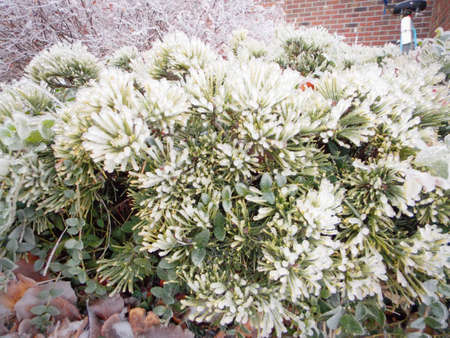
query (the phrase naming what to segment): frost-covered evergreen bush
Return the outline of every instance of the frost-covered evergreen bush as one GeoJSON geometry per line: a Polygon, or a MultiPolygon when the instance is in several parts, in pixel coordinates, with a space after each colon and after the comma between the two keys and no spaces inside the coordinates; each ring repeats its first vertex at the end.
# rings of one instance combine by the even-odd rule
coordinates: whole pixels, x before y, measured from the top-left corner
{"type": "MultiPolygon", "coordinates": [[[[427,307],[425,323],[438,330],[446,327],[446,310],[438,298],[448,296],[449,240],[448,236],[450,140],[448,135],[449,88],[439,63],[423,50],[402,56],[392,45],[381,48],[350,46],[321,29],[295,30],[283,27],[272,44],[263,44],[248,37],[245,31],[236,32],[225,52],[225,58],[201,41],[178,32],[167,36],[144,54],[127,47],[101,63],[80,46],[59,45],[38,55],[28,67],[26,76],[18,82],[3,87],[0,102],[0,229],[3,269],[30,248],[39,258],[36,270],[59,272],[85,286],[88,294],[101,289],[98,280],[107,281],[110,292],[133,291],[139,280],[155,274],[167,283],[153,293],[169,306],[175,302],[173,295],[181,290],[187,295],[181,302],[191,320],[229,328],[249,323],[262,336],[290,334],[304,336],[333,333],[356,335],[384,329],[384,309],[400,311],[418,303],[427,307]]],[[[426,325],[412,323],[421,330],[426,325]]]]}
{"type": "Polygon", "coordinates": [[[132,44],[140,50],[145,50],[168,32],[182,31],[191,36],[195,36],[211,44],[215,48],[222,47],[233,30],[242,27],[251,31],[253,36],[260,39],[267,39],[272,36],[276,26],[283,18],[283,13],[280,5],[274,4],[265,7],[256,0],[228,0],[224,1],[198,0],[117,0],[111,1],[97,0],[1,0],[0,6],[0,81],[14,79],[23,74],[24,67],[36,55],[44,49],[49,48],[57,43],[72,43],[80,41],[98,58],[113,53],[116,49],[132,44]]]}

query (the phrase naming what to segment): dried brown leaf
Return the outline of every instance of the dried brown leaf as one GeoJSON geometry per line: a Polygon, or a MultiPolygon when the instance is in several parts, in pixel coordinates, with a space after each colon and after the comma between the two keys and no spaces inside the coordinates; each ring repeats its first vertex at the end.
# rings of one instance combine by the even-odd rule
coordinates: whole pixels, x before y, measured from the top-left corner
{"type": "Polygon", "coordinates": [[[71,321],[76,320],[80,320],[81,316],[77,307],[64,298],[60,297],[58,297],[51,300],[50,305],[54,306],[59,310],[60,314],[55,317],[58,321],[59,320],[67,319],[71,321]]]}
{"type": "Polygon", "coordinates": [[[160,326],[153,326],[144,333],[138,336],[140,338],[194,338],[194,334],[191,331],[182,329],[181,326],[170,325],[166,327],[160,326]]]}
{"type": "Polygon", "coordinates": [[[36,283],[34,280],[24,276],[21,274],[17,274],[18,281],[9,281],[8,284],[6,293],[0,291],[0,304],[6,308],[11,310],[14,309],[15,304],[20,300],[29,288],[33,287],[36,283]]]}
{"type": "Polygon", "coordinates": [[[57,309],[62,313],[71,314],[73,319],[78,319],[80,318],[78,310],[74,313],[74,308],[69,306],[68,304],[74,304],[77,300],[75,293],[71,287],[69,282],[63,282],[59,281],[45,284],[43,285],[36,285],[26,290],[21,299],[15,304],[14,309],[16,313],[16,316],[19,321],[27,318],[31,318],[34,316],[30,311],[32,307],[39,305],[46,305],[48,300],[39,298],[39,294],[43,291],[54,289],[63,291],[62,295],[52,300],[56,305],[62,307],[57,309]],[[61,297],[64,300],[56,300],[61,297]]]}
{"type": "Polygon", "coordinates": [[[89,338],[96,338],[100,336],[100,329],[101,329],[99,321],[95,313],[91,307],[92,306],[87,305],[88,316],[89,324],[89,338]]]}
{"type": "Polygon", "coordinates": [[[119,314],[116,313],[116,314],[110,316],[104,323],[101,329],[101,335],[108,338],[117,336],[116,335],[115,332],[113,328],[113,325],[121,321],[119,314]]]}
{"type": "Polygon", "coordinates": [[[29,336],[31,337],[38,333],[37,329],[32,323],[30,319],[23,319],[25,320],[21,321],[18,327],[17,332],[18,333],[20,337],[24,337],[29,336]]]}
{"type": "Polygon", "coordinates": [[[160,324],[160,320],[158,316],[156,316],[151,310],[146,316],[146,310],[142,308],[135,308],[130,310],[129,317],[129,322],[135,335],[142,334],[151,327],[160,324]]]}
{"type": "Polygon", "coordinates": [[[112,326],[113,331],[111,331],[111,336],[107,337],[108,338],[134,338],[134,335],[131,327],[128,321],[121,321],[116,323],[112,326]]]}
{"type": "Polygon", "coordinates": [[[21,259],[15,263],[18,267],[13,271],[16,276],[20,274],[27,277],[32,279],[37,282],[48,280],[48,278],[43,276],[38,272],[37,273],[34,269],[34,264],[38,258],[38,257],[31,254],[28,254],[26,259],[21,259]]]}
{"type": "Polygon", "coordinates": [[[119,313],[123,310],[124,306],[124,301],[120,295],[115,295],[115,296],[102,299],[98,300],[90,307],[94,314],[98,316],[101,319],[105,320],[114,314],[119,313]]]}

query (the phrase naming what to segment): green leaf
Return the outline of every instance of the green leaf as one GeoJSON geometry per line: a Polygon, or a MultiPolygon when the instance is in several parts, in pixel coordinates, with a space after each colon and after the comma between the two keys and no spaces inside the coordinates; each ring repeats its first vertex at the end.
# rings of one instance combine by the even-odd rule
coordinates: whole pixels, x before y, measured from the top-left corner
{"type": "Polygon", "coordinates": [[[274,204],[275,202],[275,196],[273,192],[271,191],[267,191],[269,192],[263,192],[262,197],[270,204],[274,204]]]}
{"type": "Polygon", "coordinates": [[[34,246],[36,245],[24,242],[23,242],[21,243],[20,243],[17,249],[17,252],[26,252],[30,251],[36,247],[34,246]]]}
{"type": "Polygon", "coordinates": [[[168,269],[163,269],[158,266],[156,270],[157,275],[159,279],[166,281],[176,280],[176,274],[174,270],[168,269]]]}
{"type": "Polygon", "coordinates": [[[74,236],[78,234],[80,230],[78,227],[69,227],[67,230],[67,231],[69,234],[74,236]]]}
{"type": "Polygon", "coordinates": [[[438,286],[438,292],[442,295],[448,298],[450,298],[450,286],[445,284],[442,284],[438,286]]]}
{"type": "Polygon", "coordinates": [[[95,292],[97,285],[93,280],[88,280],[86,284],[86,286],[84,290],[86,293],[90,294],[95,292]]]}
{"type": "Polygon", "coordinates": [[[43,259],[38,259],[38,261],[37,259],[33,265],[33,268],[36,272],[41,270],[45,263],[45,260],[43,259]]]}
{"type": "Polygon", "coordinates": [[[208,244],[210,237],[210,232],[208,229],[204,229],[194,237],[194,242],[200,247],[204,247],[208,244]]]}
{"type": "Polygon", "coordinates": [[[19,244],[18,246],[18,241],[16,239],[12,239],[10,240],[9,240],[6,246],[7,250],[11,252],[16,252],[18,250],[19,244]]]}
{"type": "Polygon", "coordinates": [[[206,250],[203,248],[195,248],[191,253],[191,257],[192,263],[196,266],[200,266],[206,255],[206,250]]]}
{"type": "Polygon", "coordinates": [[[38,297],[41,300],[46,300],[44,301],[48,300],[49,297],[50,299],[50,291],[48,290],[41,290],[43,291],[39,292],[38,297]]]}
{"type": "Polygon", "coordinates": [[[350,314],[346,314],[344,315],[343,315],[340,321],[340,323],[342,327],[345,331],[350,333],[353,334],[363,334],[364,330],[360,323],[351,315],[350,314]]]}
{"type": "Polygon", "coordinates": [[[55,120],[44,120],[43,122],[42,120],[42,124],[44,128],[50,129],[55,124],[55,120]]]}
{"type": "Polygon", "coordinates": [[[355,315],[357,320],[362,321],[366,318],[368,314],[367,312],[367,308],[362,303],[358,303],[355,310],[355,315]]]}
{"type": "Polygon", "coordinates": [[[163,300],[165,304],[170,305],[174,303],[174,299],[170,293],[168,289],[159,287],[153,287],[151,290],[152,295],[163,300]]]}
{"type": "Polygon", "coordinates": [[[3,258],[0,258],[0,271],[12,270],[16,268],[17,266],[14,262],[9,259],[5,257],[1,257],[3,258]]]}
{"type": "Polygon", "coordinates": [[[412,333],[408,333],[406,337],[409,338],[430,338],[431,336],[425,333],[418,332],[414,332],[412,333]]]}
{"type": "Polygon", "coordinates": [[[35,246],[36,243],[34,233],[31,227],[26,227],[24,233],[24,237],[23,237],[26,242],[34,246],[35,246]]]}
{"type": "Polygon", "coordinates": [[[386,319],[384,311],[381,309],[376,305],[372,303],[370,303],[366,305],[366,307],[372,316],[381,327],[384,327],[385,321],[386,319]]]}
{"type": "Polygon", "coordinates": [[[49,292],[49,297],[50,295],[53,299],[54,298],[58,297],[62,295],[64,291],[61,289],[50,289],[49,292]]]}
{"type": "Polygon", "coordinates": [[[235,186],[235,188],[236,190],[239,195],[245,197],[249,192],[249,191],[246,185],[242,183],[237,183],[235,186]]]}
{"type": "Polygon", "coordinates": [[[153,287],[151,290],[151,294],[158,298],[162,298],[161,299],[167,296],[166,293],[168,292],[161,287],[153,287]]]}
{"type": "Polygon", "coordinates": [[[79,245],[77,240],[73,239],[68,239],[65,243],[64,247],[67,249],[73,249],[77,247],[79,246],[77,245],[79,245]]]}
{"type": "Polygon", "coordinates": [[[448,311],[447,309],[441,302],[437,301],[433,303],[432,303],[430,308],[431,312],[432,315],[440,321],[446,321],[448,316],[448,311]]]}
{"type": "Polygon", "coordinates": [[[175,268],[177,264],[174,262],[169,262],[167,258],[163,258],[158,264],[158,267],[162,269],[171,269],[175,268]]]}
{"type": "Polygon", "coordinates": [[[441,329],[446,327],[446,323],[444,322],[446,321],[442,322],[435,318],[431,317],[426,317],[425,320],[425,324],[430,327],[434,329],[441,329]]]}
{"type": "Polygon", "coordinates": [[[31,313],[37,315],[41,315],[47,312],[47,306],[45,305],[37,305],[33,307],[30,310],[31,313]]]}
{"type": "Polygon", "coordinates": [[[227,212],[227,213],[231,211],[232,204],[231,201],[231,195],[232,195],[230,186],[228,185],[224,187],[224,188],[222,191],[222,206],[225,212],[227,212]]]}
{"type": "Polygon", "coordinates": [[[272,187],[272,184],[273,182],[270,174],[266,173],[264,173],[261,178],[260,183],[260,187],[261,191],[266,192],[270,191],[272,187]]]}
{"type": "Polygon", "coordinates": [[[25,140],[26,142],[34,145],[38,144],[44,140],[39,131],[35,130],[33,130],[25,140]]]}
{"type": "Polygon", "coordinates": [[[51,314],[52,316],[56,316],[60,314],[60,311],[54,306],[50,306],[52,305],[48,306],[47,307],[47,313],[51,314]]]}
{"type": "Polygon", "coordinates": [[[410,327],[416,329],[423,330],[425,327],[425,319],[422,317],[421,317],[417,319],[410,324],[410,327]]]}
{"type": "Polygon", "coordinates": [[[287,181],[286,177],[282,175],[278,174],[275,175],[275,180],[279,188],[280,187],[284,187],[282,186],[286,185],[287,181]]]}
{"type": "Polygon", "coordinates": [[[219,210],[219,213],[218,211],[214,220],[214,234],[215,236],[219,241],[223,241],[225,238],[225,219],[221,212],[219,210]]]}
{"type": "Polygon", "coordinates": [[[71,227],[77,227],[82,226],[84,225],[84,221],[82,219],[76,218],[69,218],[65,220],[66,224],[71,227]]]}
{"type": "Polygon", "coordinates": [[[334,330],[338,328],[341,318],[345,312],[343,308],[340,305],[339,307],[332,310],[328,313],[333,313],[333,314],[326,322],[328,328],[332,330],[334,330]]]}
{"type": "Polygon", "coordinates": [[[66,190],[64,192],[64,197],[67,199],[73,199],[75,196],[75,191],[70,189],[66,190]]]}
{"type": "Polygon", "coordinates": [[[203,204],[206,205],[209,203],[210,199],[209,195],[208,195],[204,193],[202,193],[200,198],[203,204]]]}
{"type": "Polygon", "coordinates": [[[167,308],[168,307],[164,306],[159,305],[159,306],[154,307],[152,311],[158,316],[161,316],[166,312],[167,308]]]}

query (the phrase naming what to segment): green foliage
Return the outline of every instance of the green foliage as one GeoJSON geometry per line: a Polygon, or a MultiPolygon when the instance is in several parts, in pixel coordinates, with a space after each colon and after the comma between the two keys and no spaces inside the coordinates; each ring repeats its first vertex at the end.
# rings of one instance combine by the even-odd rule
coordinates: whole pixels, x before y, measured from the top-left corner
{"type": "Polygon", "coordinates": [[[309,44],[301,38],[289,39],[283,44],[284,54],[283,56],[275,61],[283,68],[290,68],[297,71],[304,76],[317,72],[322,72],[331,69],[334,65],[332,61],[328,60],[321,48],[313,44],[309,44]]]}

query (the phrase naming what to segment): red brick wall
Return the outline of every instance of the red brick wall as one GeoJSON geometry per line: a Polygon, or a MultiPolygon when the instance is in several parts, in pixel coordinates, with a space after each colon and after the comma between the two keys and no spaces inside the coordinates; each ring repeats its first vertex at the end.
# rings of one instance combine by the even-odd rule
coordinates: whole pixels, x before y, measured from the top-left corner
{"type": "Polygon", "coordinates": [[[432,25],[430,34],[433,35],[434,30],[438,27],[441,27],[445,29],[443,30],[450,30],[450,0],[435,0],[434,3],[432,11],[432,25]]]}
{"type": "MultiPolygon", "coordinates": [[[[312,26],[322,25],[331,32],[336,32],[340,35],[345,36],[348,43],[357,42],[368,45],[382,45],[388,42],[400,40],[400,16],[395,16],[388,12],[384,14],[384,6],[382,0],[266,0],[259,0],[264,4],[277,3],[282,5],[285,11],[287,21],[293,23],[297,26],[303,25],[312,26]]],[[[439,17],[446,17],[448,22],[448,9],[450,0],[428,0],[426,10],[413,17],[413,21],[417,31],[418,38],[424,38],[429,37],[432,30],[432,13],[439,17]],[[436,1],[441,4],[442,8],[446,7],[446,10],[433,11],[433,6],[436,1]]],[[[394,0],[393,3],[401,1],[394,0]]]]}

